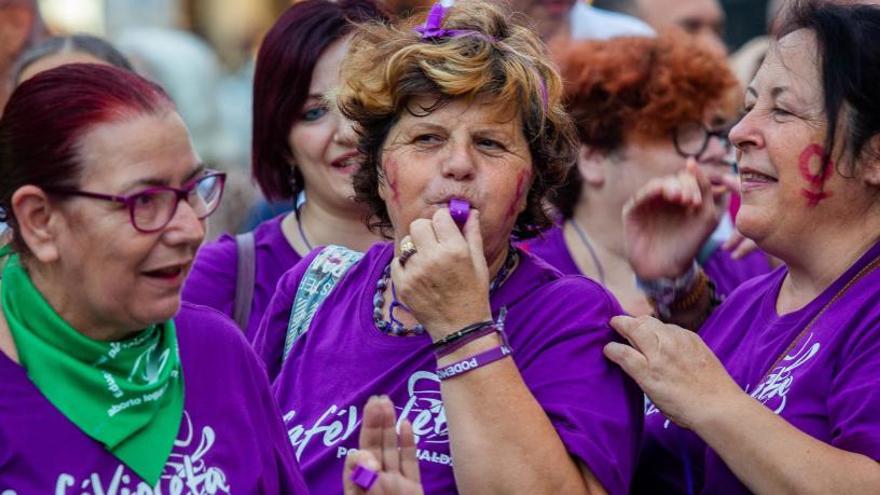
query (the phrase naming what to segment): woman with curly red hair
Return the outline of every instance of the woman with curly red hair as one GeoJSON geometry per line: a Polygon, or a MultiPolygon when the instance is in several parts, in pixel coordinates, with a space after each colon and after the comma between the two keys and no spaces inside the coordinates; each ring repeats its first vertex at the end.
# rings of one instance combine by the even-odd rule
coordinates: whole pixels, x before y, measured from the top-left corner
{"type": "MultiPolygon", "coordinates": [[[[566,84],[567,105],[576,125],[580,145],[576,166],[569,170],[567,181],[551,200],[561,214],[562,224],[539,239],[531,240],[525,247],[565,273],[584,274],[608,287],[629,314],[642,315],[674,308],[657,308],[636,283],[634,273],[624,251],[624,226],[620,216],[626,202],[650,180],[679,173],[690,159],[706,170],[719,187],[730,169],[730,147],[726,127],[738,104],[738,85],[725,63],[679,32],[666,32],[657,37],[626,37],[568,45],[559,55],[566,84]]],[[[652,252],[655,257],[680,259],[687,264],[696,259],[720,294],[726,294],[745,280],[770,270],[766,257],[757,252],[737,261],[717,241],[706,244],[700,252],[688,252],[677,239],[670,239],[652,252]]],[[[718,202],[726,202],[726,195],[720,195],[718,202]]]]}

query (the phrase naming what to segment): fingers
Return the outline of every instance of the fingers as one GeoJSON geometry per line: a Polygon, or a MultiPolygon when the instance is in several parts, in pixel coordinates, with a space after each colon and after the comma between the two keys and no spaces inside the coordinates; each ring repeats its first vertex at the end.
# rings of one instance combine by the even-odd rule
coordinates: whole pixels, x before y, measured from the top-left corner
{"type": "Polygon", "coordinates": [[[462,233],[452,217],[448,208],[441,208],[435,212],[432,218],[432,223],[437,240],[441,243],[445,243],[455,244],[460,243],[463,239],[462,233]]]}
{"type": "Polygon", "coordinates": [[[631,346],[624,344],[615,342],[607,343],[603,350],[604,355],[610,360],[619,366],[631,377],[637,382],[641,384],[641,379],[648,366],[647,358],[631,346]]]}
{"type": "Polygon", "coordinates": [[[658,349],[658,340],[657,331],[664,325],[654,318],[645,316],[637,318],[625,316],[617,316],[611,319],[610,324],[617,332],[629,341],[633,348],[644,354],[648,354],[658,349]]]}
{"type": "Polygon", "coordinates": [[[381,397],[377,401],[381,416],[382,434],[382,439],[381,460],[385,471],[390,472],[398,472],[400,469],[400,454],[398,448],[398,437],[395,425],[395,415],[393,403],[386,397],[381,397]]]}
{"type": "Polygon", "coordinates": [[[417,449],[411,423],[407,419],[401,422],[399,439],[400,449],[400,458],[401,474],[407,479],[412,481],[417,484],[420,484],[420,474],[417,456],[417,449]]]}
{"type": "Polygon", "coordinates": [[[376,459],[382,459],[383,437],[383,411],[381,406],[379,397],[373,395],[367,402],[364,408],[361,428],[359,438],[359,445],[358,449],[368,452],[376,459]]]}

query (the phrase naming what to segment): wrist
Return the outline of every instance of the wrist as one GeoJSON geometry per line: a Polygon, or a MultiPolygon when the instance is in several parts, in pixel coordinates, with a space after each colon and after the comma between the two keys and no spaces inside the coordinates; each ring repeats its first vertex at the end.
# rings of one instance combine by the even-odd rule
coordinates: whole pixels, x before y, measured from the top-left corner
{"type": "Polygon", "coordinates": [[[456,315],[456,318],[451,320],[429,322],[424,324],[425,329],[431,338],[433,342],[437,342],[446,337],[464,328],[480,322],[493,320],[491,311],[487,310],[480,313],[474,312],[474,316],[460,315],[456,315]]]}
{"type": "Polygon", "coordinates": [[[504,343],[502,338],[498,333],[494,332],[493,333],[479,337],[438,358],[437,363],[438,368],[444,367],[483,352],[496,348],[504,343]]]}
{"type": "Polygon", "coordinates": [[[708,279],[695,260],[683,274],[672,278],[661,277],[646,279],[636,277],[637,286],[643,291],[657,312],[661,317],[668,318],[674,310],[687,309],[688,304],[693,304],[693,301],[698,301],[707,289],[708,279]]]}

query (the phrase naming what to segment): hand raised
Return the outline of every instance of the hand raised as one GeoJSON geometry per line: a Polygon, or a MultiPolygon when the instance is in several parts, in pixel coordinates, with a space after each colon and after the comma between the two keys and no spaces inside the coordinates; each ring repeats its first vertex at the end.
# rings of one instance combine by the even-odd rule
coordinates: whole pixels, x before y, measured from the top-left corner
{"type": "Polygon", "coordinates": [[[676,175],[651,180],[628,201],[623,210],[626,254],[635,272],[641,279],[674,278],[685,273],[703,245],[717,225],[724,210],[718,206],[727,190],[727,184],[714,188],[691,157],[685,170],[676,175]]]}
{"type": "Polygon", "coordinates": [[[411,424],[406,420],[401,423],[399,436],[395,428],[396,421],[393,403],[386,397],[371,397],[365,406],[359,441],[359,449],[351,452],[347,455],[343,472],[343,486],[345,495],[423,495],[423,490],[420,483],[420,476],[415,443],[411,424]],[[378,473],[378,478],[367,492],[352,481],[352,474],[359,465],[378,473]]]}

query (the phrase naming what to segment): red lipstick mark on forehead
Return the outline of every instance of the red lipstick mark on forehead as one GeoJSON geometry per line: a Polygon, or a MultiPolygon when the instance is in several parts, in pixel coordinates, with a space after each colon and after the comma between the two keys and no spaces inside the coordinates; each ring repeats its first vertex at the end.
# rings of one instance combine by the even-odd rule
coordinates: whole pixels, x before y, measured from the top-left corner
{"type": "Polygon", "coordinates": [[[834,168],[834,163],[829,158],[827,166],[823,167],[823,163],[827,155],[825,148],[818,144],[811,144],[804,149],[799,158],[799,170],[802,176],[808,183],[808,187],[802,188],[801,193],[807,200],[808,207],[815,207],[823,200],[832,196],[832,192],[827,192],[823,190],[826,181],[830,178],[834,168]]]}

